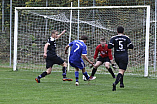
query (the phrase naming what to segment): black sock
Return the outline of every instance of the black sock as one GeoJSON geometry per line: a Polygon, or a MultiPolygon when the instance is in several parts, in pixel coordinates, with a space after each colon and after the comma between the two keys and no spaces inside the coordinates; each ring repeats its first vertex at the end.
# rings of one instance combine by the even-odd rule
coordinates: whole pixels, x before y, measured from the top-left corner
{"type": "Polygon", "coordinates": [[[120,80],[120,84],[123,84],[123,79],[124,75],[123,75],[120,80]]]}
{"type": "Polygon", "coordinates": [[[116,78],[115,85],[117,85],[121,79],[123,75],[120,73],[119,72],[116,78]]]}
{"type": "Polygon", "coordinates": [[[94,76],[97,70],[97,68],[93,68],[91,75],[92,76],[94,76]]]}
{"type": "Polygon", "coordinates": [[[64,79],[65,77],[66,79],[66,67],[64,67],[62,68],[63,74],[62,73],[64,79]]]}
{"type": "Polygon", "coordinates": [[[45,72],[44,72],[40,75],[38,77],[40,80],[43,76],[44,78],[47,74],[46,70],[45,72]]]}
{"type": "Polygon", "coordinates": [[[108,69],[108,70],[111,74],[114,79],[115,77],[115,76],[111,68],[108,69]]]}

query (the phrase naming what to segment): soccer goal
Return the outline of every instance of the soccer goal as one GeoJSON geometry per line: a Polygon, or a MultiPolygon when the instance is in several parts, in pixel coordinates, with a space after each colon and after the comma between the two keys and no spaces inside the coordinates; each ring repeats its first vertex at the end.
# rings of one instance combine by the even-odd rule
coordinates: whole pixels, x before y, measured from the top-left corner
{"type": "MultiPolygon", "coordinates": [[[[14,61],[13,70],[22,69],[30,69],[38,71],[45,70],[45,61],[43,58],[43,49],[44,45],[47,41],[47,40],[51,35],[51,30],[56,30],[61,33],[65,28],[66,32],[59,40],[56,41],[57,45],[56,53],[66,62],[68,62],[68,55],[65,55],[64,52],[65,47],[69,42],[77,39],[83,35],[88,35],[89,39],[87,43],[88,49],[88,57],[93,61],[93,56],[97,45],[100,44],[100,37],[103,36],[105,37],[108,43],[111,37],[117,34],[116,30],[117,26],[123,26],[125,29],[125,35],[128,35],[133,43],[134,49],[129,51],[129,62],[127,71],[131,73],[144,73],[144,76],[148,76],[148,72],[149,48],[149,38],[150,16],[150,6],[97,6],[93,7],[15,7],[15,14],[14,37],[14,61]]],[[[86,65],[88,66],[88,62],[86,65]]]]}

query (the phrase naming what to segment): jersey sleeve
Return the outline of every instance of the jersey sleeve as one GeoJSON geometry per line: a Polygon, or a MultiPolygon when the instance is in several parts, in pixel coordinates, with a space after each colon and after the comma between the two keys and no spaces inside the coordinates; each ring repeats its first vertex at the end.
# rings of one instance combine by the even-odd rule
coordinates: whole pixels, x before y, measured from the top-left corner
{"type": "Polygon", "coordinates": [[[74,41],[70,42],[69,45],[70,47],[74,45],[73,44],[74,41]]]}
{"type": "Polygon", "coordinates": [[[108,45],[108,49],[112,49],[114,46],[114,38],[111,38],[111,39],[108,45]]]}
{"type": "Polygon", "coordinates": [[[95,60],[98,56],[99,50],[99,46],[97,46],[95,51],[94,58],[95,60]]]}
{"type": "Polygon", "coordinates": [[[87,47],[88,46],[84,45],[82,51],[82,55],[87,55],[87,47]]]}
{"type": "Polygon", "coordinates": [[[133,49],[133,45],[129,37],[127,40],[127,48],[129,49],[133,49]]]}
{"type": "Polygon", "coordinates": [[[48,38],[47,43],[48,44],[50,45],[50,40],[51,42],[50,38],[48,38]]]}

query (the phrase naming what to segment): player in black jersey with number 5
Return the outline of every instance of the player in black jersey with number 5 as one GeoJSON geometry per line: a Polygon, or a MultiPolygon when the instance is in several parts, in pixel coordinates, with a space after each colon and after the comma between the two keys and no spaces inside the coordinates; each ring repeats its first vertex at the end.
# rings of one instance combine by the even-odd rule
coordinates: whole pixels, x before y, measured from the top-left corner
{"type": "Polygon", "coordinates": [[[52,67],[55,63],[56,64],[63,66],[63,70],[62,68],[63,74],[62,73],[63,77],[63,81],[72,81],[72,79],[68,78],[66,78],[66,71],[67,65],[58,55],[57,57],[56,50],[56,43],[55,41],[62,36],[65,32],[65,30],[60,34],[58,36],[58,31],[54,30],[53,30],[51,34],[51,37],[49,38],[47,43],[45,44],[44,49],[44,54],[43,56],[46,60],[46,66],[47,70],[37,77],[35,79],[37,83],[40,83],[40,79],[51,73],[52,69],[52,67]]]}
{"type": "Polygon", "coordinates": [[[124,28],[121,26],[120,25],[117,29],[118,35],[112,37],[109,44],[108,43],[108,48],[110,49],[114,47],[114,55],[115,61],[119,67],[119,72],[114,83],[113,82],[113,87],[112,91],[116,91],[116,86],[119,82],[120,80],[120,87],[123,88],[124,88],[123,80],[124,72],[126,71],[128,63],[128,49],[133,49],[133,45],[130,40],[129,37],[123,34],[124,32],[124,28]]]}

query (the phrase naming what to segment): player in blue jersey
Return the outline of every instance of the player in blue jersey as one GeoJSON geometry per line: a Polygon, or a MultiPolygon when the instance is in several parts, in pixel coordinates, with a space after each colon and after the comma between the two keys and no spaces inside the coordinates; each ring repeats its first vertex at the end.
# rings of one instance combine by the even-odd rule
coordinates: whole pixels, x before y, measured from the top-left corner
{"type": "Polygon", "coordinates": [[[93,64],[93,62],[92,62],[88,59],[86,55],[87,55],[87,48],[86,44],[85,44],[88,39],[88,37],[84,35],[82,35],[80,40],[75,40],[70,43],[65,48],[65,52],[67,55],[67,51],[69,47],[72,47],[71,50],[69,58],[69,61],[70,65],[76,69],[75,72],[76,83],[75,84],[77,87],[79,84],[79,80],[78,82],[79,76],[79,69],[81,69],[83,74],[89,82],[89,80],[90,80],[94,80],[92,78],[90,79],[90,78],[87,73],[85,69],[85,64],[81,57],[82,55],[84,59],[91,64],[93,64]]]}
{"type": "Polygon", "coordinates": [[[47,70],[37,77],[35,79],[37,83],[40,83],[40,79],[46,76],[47,75],[51,74],[52,68],[53,65],[56,64],[63,66],[62,70],[63,72],[63,81],[72,81],[72,79],[66,77],[66,71],[67,65],[58,55],[57,57],[56,50],[56,43],[55,41],[62,36],[65,32],[65,31],[66,30],[62,31],[62,33],[58,35],[58,31],[54,30],[53,30],[51,34],[51,36],[48,40],[44,47],[44,54],[43,56],[46,60],[46,68],[47,70]]]}
{"type": "Polygon", "coordinates": [[[126,71],[128,63],[128,49],[133,49],[133,44],[131,42],[130,38],[128,36],[124,35],[124,28],[121,26],[120,25],[117,29],[117,31],[118,35],[114,36],[110,39],[110,41],[108,45],[109,50],[110,49],[114,47],[114,55],[115,61],[119,67],[119,72],[114,83],[113,82],[113,87],[112,91],[116,91],[116,86],[119,82],[120,80],[120,88],[124,88],[123,80],[124,72],[126,71]]]}

